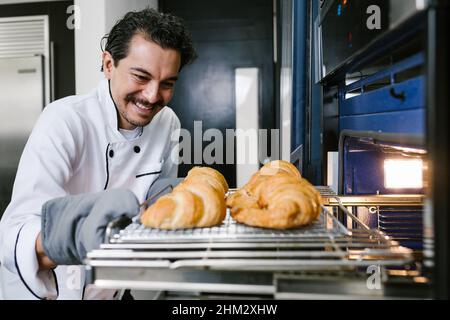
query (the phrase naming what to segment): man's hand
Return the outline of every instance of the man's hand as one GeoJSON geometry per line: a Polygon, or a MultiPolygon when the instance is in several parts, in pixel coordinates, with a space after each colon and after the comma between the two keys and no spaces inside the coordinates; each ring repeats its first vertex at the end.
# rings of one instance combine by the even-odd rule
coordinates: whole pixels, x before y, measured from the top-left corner
{"type": "Polygon", "coordinates": [[[52,269],[56,267],[56,264],[47,257],[44,251],[44,249],[42,243],[42,237],[40,232],[36,240],[35,246],[36,254],[40,270],[47,270],[52,269]]]}
{"type": "Polygon", "coordinates": [[[42,208],[42,228],[36,242],[36,252],[41,268],[48,269],[55,265],[81,265],[88,252],[98,248],[104,241],[106,228],[108,223],[122,216],[131,218],[139,213],[140,208],[136,196],[129,190],[118,189],[105,191],[99,193],[65,197],[52,200],[44,204],[42,208]]]}

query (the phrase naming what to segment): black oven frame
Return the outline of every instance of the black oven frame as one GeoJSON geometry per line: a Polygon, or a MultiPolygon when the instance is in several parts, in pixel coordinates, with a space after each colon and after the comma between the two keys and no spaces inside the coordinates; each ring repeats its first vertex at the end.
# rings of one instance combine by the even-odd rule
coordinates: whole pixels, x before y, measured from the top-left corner
{"type": "Polygon", "coordinates": [[[428,194],[429,202],[426,210],[432,213],[433,223],[433,231],[434,263],[429,269],[433,284],[434,297],[438,299],[449,299],[450,278],[449,274],[450,266],[449,262],[450,256],[450,222],[448,211],[450,207],[449,198],[449,134],[448,109],[450,105],[449,88],[450,81],[449,46],[449,38],[447,33],[450,28],[450,4],[444,0],[433,0],[427,14],[427,105],[427,130],[426,141],[431,165],[430,182],[428,194]]]}

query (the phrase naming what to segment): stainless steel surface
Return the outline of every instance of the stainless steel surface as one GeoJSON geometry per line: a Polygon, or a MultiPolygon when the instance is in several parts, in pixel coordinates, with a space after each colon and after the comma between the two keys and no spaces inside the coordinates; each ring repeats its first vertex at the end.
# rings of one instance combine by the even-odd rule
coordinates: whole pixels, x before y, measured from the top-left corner
{"type": "MultiPolygon", "coordinates": [[[[364,281],[367,277],[365,269],[375,266],[380,268],[391,267],[403,267],[413,262],[412,251],[402,247],[377,230],[370,230],[344,207],[341,203],[336,207],[323,207],[322,215],[316,223],[309,227],[286,231],[268,230],[239,225],[228,216],[222,226],[213,228],[167,231],[146,229],[136,222],[114,235],[109,243],[102,245],[100,249],[90,252],[86,261],[91,278],[91,282],[100,287],[111,288],[129,288],[143,290],[173,290],[189,292],[194,291],[217,293],[258,294],[282,297],[284,293],[278,290],[275,279],[287,275],[317,274],[348,275],[359,274],[364,281]],[[357,228],[350,230],[346,228],[334,217],[338,208],[354,220],[357,228]]],[[[324,198],[336,197],[328,187],[318,187],[324,198]]]]}
{"type": "Polygon", "coordinates": [[[385,298],[382,290],[367,290],[366,278],[359,275],[348,275],[340,277],[326,275],[316,276],[298,275],[294,276],[288,275],[277,275],[275,278],[276,290],[275,299],[294,299],[309,300],[313,299],[328,300],[358,300],[362,299],[375,300],[385,298]]]}
{"type": "Polygon", "coordinates": [[[50,65],[50,74],[51,72],[50,81],[50,102],[54,102],[55,100],[55,58],[54,41],[50,41],[49,57],[50,65]]]}
{"type": "Polygon", "coordinates": [[[425,197],[424,195],[375,195],[373,196],[341,196],[338,198],[327,198],[325,204],[329,206],[337,206],[341,204],[345,206],[398,206],[402,207],[407,206],[423,206],[425,197]]]}
{"type": "Polygon", "coordinates": [[[30,133],[45,104],[49,103],[50,95],[49,37],[48,16],[26,16],[16,17],[0,18],[0,160],[0,217],[10,202],[14,180],[21,154],[30,133]]]}
{"type": "Polygon", "coordinates": [[[16,17],[0,18],[0,58],[9,57],[23,57],[32,56],[37,54],[44,55],[47,51],[47,44],[45,35],[46,23],[46,16],[33,16],[29,17],[16,17]]]}
{"type": "Polygon", "coordinates": [[[18,164],[22,151],[36,121],[43,109],[44,97],[43,68],[42,56],[22,58],[0,58],[0,82],[1,86],[0,95],[0,168],[16,168],[18,164]]]}
{"type": "Polygon", "coordinates": [[[193,269],[187,270],[172,270],[162,267],[158,268],[140,267],[141,268],[121,267],[108,268],[100,267],[92,267],[90,274],[95,278],[91,282],[95,283],[96,286],[104,288],[129,288],[137,290],[192,292],[204,292],[226,294],[249,294],[266,295],[273,296],[275,289],[272,274],[264,272],[252,272],[242,271],[238,273],[234,272],[227,272],[211,270],[206,269],[202,270],[193,269]]]}
{"type": "Polygon", "coordinates": [[[51,94],[51,81],[50,48],[49,15],[37,15],[35,16],[24,16],[0,18],[0,58],[14,58],[38,56],[42,56],[44,69],[43,76],[45,94],[44,99],[45,105],[50,104],[51,94]]]}
{"type": "Polygon", "coordinates": [[[0,58],[0,218],[3,213],[11,198],[13,184],[21,154],[34,125],[43,108],[44,96],[43,69],[42,57],[36,56],[37,57],[19,58],[0,58]]]}

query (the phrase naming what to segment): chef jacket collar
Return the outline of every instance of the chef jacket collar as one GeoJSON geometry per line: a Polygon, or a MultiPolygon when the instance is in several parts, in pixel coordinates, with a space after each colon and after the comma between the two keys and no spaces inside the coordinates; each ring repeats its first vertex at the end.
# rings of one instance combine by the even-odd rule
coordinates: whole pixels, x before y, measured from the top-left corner
{"type": "Polygon", "coordinates": [[[109,125],[112,129],[120,134],[118,130],[118,112],[115,105],[110,93],[109,81],[105,79],[100,82],[98,89],[98,95],[102,106],[101,111],[102,109],[103,116],[106,121],[107,125],[109,125]]]}

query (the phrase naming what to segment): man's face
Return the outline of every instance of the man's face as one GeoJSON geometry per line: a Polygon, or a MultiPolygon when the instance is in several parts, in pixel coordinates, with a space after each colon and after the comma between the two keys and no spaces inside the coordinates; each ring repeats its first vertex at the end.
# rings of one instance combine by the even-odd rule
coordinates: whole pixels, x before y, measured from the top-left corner
{"type": "Polygon", "coordinates": [[[140,126],[144,126],[148,125],[156,114],[172,99],[175,83],[178,77],[181,61],[181,57],[178,51],[171,49],[165,49],[137,34],[132,39],[130,43],[127,58],[121,59],[116,67],[110,53],[104,51],[103,56],[104,75],[110,81],[111,89],[111,93],[119,112],[119,128],[130,130],[140,126]]]}

